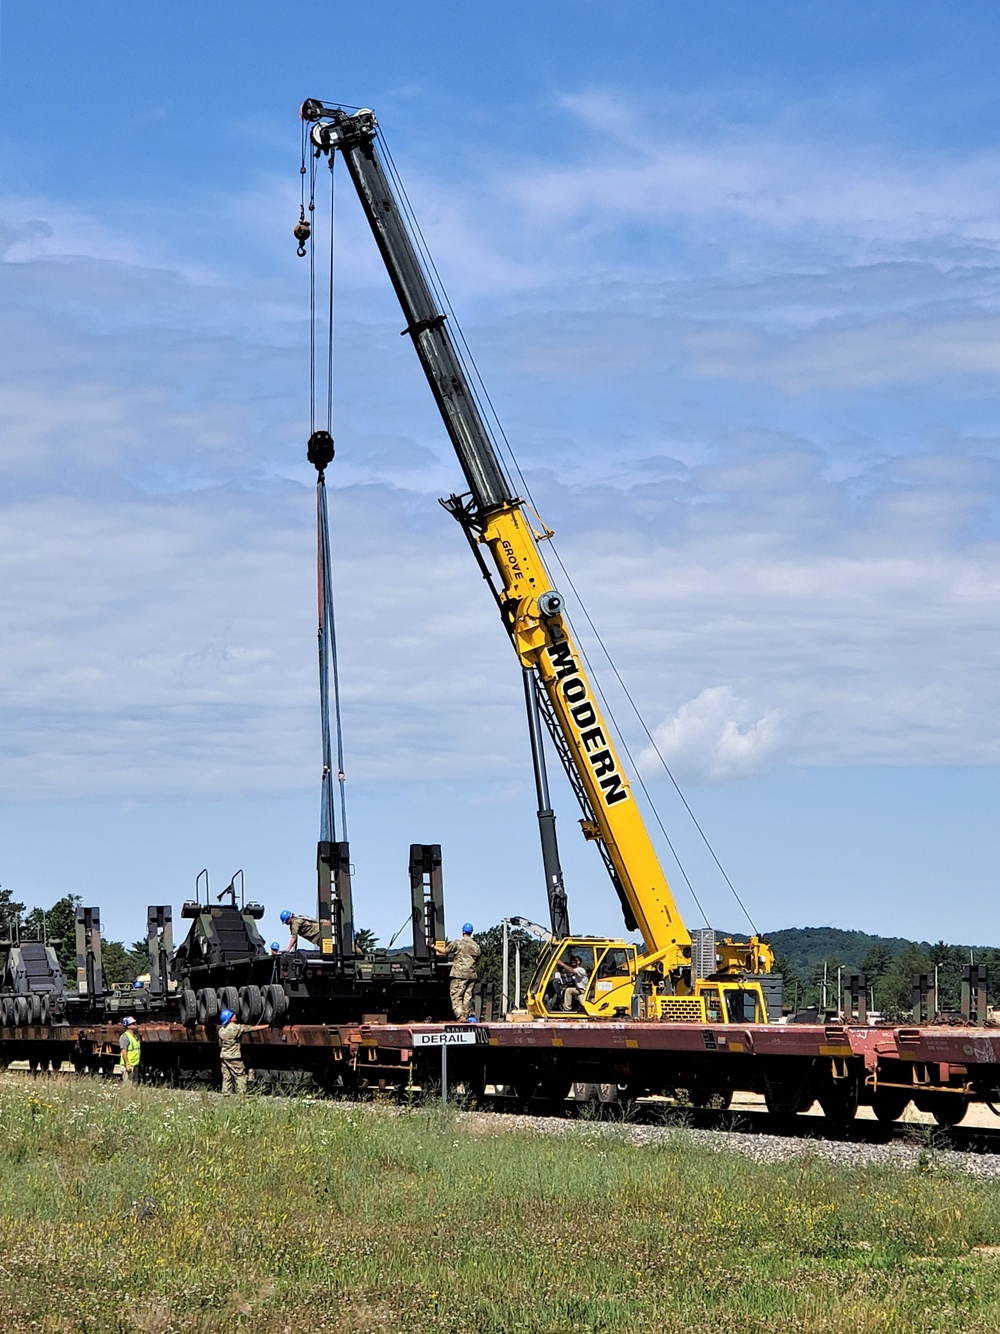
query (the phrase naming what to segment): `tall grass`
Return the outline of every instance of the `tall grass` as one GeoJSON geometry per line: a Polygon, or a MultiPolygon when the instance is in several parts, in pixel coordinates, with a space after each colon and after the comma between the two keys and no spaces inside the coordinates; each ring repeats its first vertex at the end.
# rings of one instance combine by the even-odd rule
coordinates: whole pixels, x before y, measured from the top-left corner
{"type": "Polygon", "coordinates": [[[487,1120],[470,1124],[451,1114],[256,1098],[223,1102],[212,1094],[119,1088],[116,1082],[23,1079],[0,1077],[0,1329],[105,1334],[109,1331],[391,1331],[469,1334],[750,1332],[994,1331],[1000,1318],[1000,1259],[974,1249],[1000,1241],[1000,1187],[938,1172],[839,1169],[816,1157],[768,1167],[695,1148],[682,1129],[654,1146],[630,1147],[621,1135],[577,1126],[564,1136],[533,1136],[487,1120]]]}

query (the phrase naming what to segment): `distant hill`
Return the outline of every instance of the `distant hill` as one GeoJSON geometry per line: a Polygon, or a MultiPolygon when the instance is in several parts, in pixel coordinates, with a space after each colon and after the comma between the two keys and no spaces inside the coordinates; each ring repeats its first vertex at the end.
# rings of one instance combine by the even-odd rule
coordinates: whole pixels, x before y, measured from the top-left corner
{"type": "Polygon", "coordinates": [[[904,948],[915,944],[925,951],[930,949],[930,942],[915,942],[905,938],[879,936],[861,931],[840,929],[831,927],[806,927],[784,929],[764,933],[776,955],[789,962],[801,976],[810,976],[813,967],[826,961],[835,959],[846,969],[859,970],[866,955],[876,946],[886,947],[895,958],[904,948]]]}

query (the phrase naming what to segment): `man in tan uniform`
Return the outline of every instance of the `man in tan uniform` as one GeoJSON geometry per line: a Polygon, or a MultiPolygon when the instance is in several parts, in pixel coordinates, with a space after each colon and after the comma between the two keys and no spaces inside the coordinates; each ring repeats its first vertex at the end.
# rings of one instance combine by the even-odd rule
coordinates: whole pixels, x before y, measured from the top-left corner
{"type": "Polygon", "coordinates": [[[474,986],[477,976],[477,964],[481,951],[480,947],[473,939],[473,924],[465,923],[462,929],[462,936],[446,945],[434,944],[435,952],[452,960],[450,988],[450,997],[455,1018],[461,1021],[472,1017],[472,999],[474,986]]]}
{"type": "Polygon", "coordinates": [[[245,1094],[247,1084],[247,1071],[242,1057],[241,1040],[244,1034],[266,1027],[268,1025],[246,1025],[235,1022],[234,1011],[224,1008],[220,1015],[220,1026],[218,1032],[222,1078],[222,1095],[245,1094]]]}
{"type": "Polygon", "coordinates": [[[288,950],[294,950],[297,946],[299,938],[318,946],[321,938],[320,924],[317,919],[292,913],[286,910],[279,915],[282,923],[288,926],[291,934],[288,950]]]}

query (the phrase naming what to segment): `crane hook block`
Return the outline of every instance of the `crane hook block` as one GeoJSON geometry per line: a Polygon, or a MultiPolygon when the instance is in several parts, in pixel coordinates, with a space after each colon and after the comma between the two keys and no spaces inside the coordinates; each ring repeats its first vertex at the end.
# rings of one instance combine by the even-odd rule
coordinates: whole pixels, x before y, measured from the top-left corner
{"type": "Polygon", "coordinates": [[[300,209],[300,217],[294,229],[293,234],[298,243],[297,253],[299,257],[303,257],[307,254],[306,247],[306,243],[309,239],[311,234],[311,223],[306,219],[304,209],[300,209]]]}
{"type": "Polygon", "coordinates": [[[307,447],[307,458],[316,467],[317,471],[322,473],[328,464],[333,460],[335,451],[333,438],[330,433],[324,430],[317,430],[310,436],[307,447]]]}

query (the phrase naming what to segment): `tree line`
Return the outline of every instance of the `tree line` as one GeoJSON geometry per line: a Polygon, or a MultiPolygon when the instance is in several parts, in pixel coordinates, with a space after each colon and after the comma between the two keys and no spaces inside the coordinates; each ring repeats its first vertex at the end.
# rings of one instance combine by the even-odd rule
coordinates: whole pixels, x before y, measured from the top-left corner
{"type": "MultiPolygon", "coordinates": [[[[0,886],[0,941],[39,939],[48,942],[54,949],[67,985],[73,987],[76,981],[76,912],[82,901],[80,896],[71,894],[60,897],[47,910],[37,906],[27,910],[25,904],[14,901],[11,890],[0,886]]],[[[146,941],[142,940],[127,946],[122,941],[102,940],[102,960],[105,983],[111,985],[131,983],[148,968],[148,953],[146,941]]]]}

